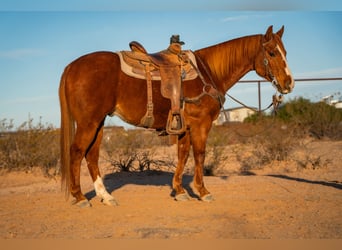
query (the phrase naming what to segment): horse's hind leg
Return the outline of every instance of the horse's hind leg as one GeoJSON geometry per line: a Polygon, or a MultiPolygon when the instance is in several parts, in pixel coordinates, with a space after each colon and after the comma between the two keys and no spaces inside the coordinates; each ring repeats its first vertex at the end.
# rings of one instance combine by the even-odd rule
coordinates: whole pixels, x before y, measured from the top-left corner
{"type": "MultiPolygon", "coordinates": [[[[75,137],[71,146],[70,151],[70,189],[72,196],[76,198],[75,204],[81,207],[87,207],[92,206],[87,199],[81,191],[80,178],[81,161],[86,155],[89,150],[93,144],[96,144],[99,124],[95,123],[86,123],[78,122],[75,137]]],[[[97,171],[95,170],[93,174],[97,171]]]]}
{"type": "Polygon", "coordinates": [[[80,176],[81,162],[85,155],[86,151],[93,140],[96,133],[96,129],[97,129],[95,125],[81,126],[83,125],[78,124],[76,134],[70,149],[70,189],[72,196],[76,199],[75,204],[81,207],[87,207],[92,206],[87,199],[83,194],[81,190],[80,180],[80,176]]]}
{"type": "Polygon", "coordinates": [[[102,179],[100,173],[98,165],[100,147],[103,135],[103,123],[99,126],[101,126],[98,130],[97,135],[94,141],[91,145],[87,152],[86,156],[87,164],[90,174],[94,183],[94,186],[96,194],[101,200],[104,204],[114,206],[119,204],[116,201],[113,196],[108,193],[105,187],[102,179]]]}

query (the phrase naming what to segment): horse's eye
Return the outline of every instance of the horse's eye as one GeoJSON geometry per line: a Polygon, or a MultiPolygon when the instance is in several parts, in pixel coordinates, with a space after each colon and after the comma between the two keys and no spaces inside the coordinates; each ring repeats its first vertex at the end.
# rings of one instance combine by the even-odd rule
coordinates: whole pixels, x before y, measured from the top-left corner
{"type": "Polygon", "coordinates": [[[273,52],[269,52],[269,54],[271,57],[275,57],[275,53],[273,52]]]}

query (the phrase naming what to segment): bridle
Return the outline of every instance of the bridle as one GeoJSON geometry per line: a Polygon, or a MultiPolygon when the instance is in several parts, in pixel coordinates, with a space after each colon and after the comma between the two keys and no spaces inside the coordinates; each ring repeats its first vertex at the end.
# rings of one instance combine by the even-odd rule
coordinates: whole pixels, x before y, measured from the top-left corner
{"type": "MultiPolygon", "coordinates": [[[[225,101],[225,95],[226,95],[235,101],[239,103],[245,107],[250,108],[250,107],[244,104],[228,94],[229,93],[224,94],[220,93],[217,88],[215,83],[212,78],[206,66],[203,62],[199,56],[198,60],[204,69],[208,78],[209,76],[210,83],[207,83],[203,76],[199,70],[191,60],[189,60],[192,66],[197,72],[203,84],[203,89],[201,94],[195,97],[191,98],[184,97],[183,100],[188,103],[192,103],[199,104],[200,100],[204,95],[208,95],[215,99],[219,102],[221,109],[225,101]]],[[[276,88],[276,93],[272,97],[272,101],[270,105],[266,108],[259,111],[264,111],[273,106],[275,113],[277,109],[283,100],[283,95],[281,94],[278,95],[279,89],[281,89],[281,86],[274,75],[269,65],[269,61],[266,55],[265,43],[262,40],[262,45],[261,43],[263,54],[263,63],[265,68],[265,72],[264,79],[271,79],[271,84],[276,88]]]]}
{"type": "Polygon", "coordinates": [[[268,58],[267,60],[265,53],[264,56],[264,60],[263,60],[265,68],[265,77],[267,80],[266,76],[269,76],[267,77],[271,78],[271,82],[273,86],[277,89],[281,87],[276,78],[273,74],[269,66],[268,58]]]}
{"type": "MultiPolygon", "coordinates": [[[[203,96],[208,95],[219,102],[221,108],[223,111],[225,99],[225,95],[229,97],[236,102],[249,109],[255,111],[254,108],[248,106],[227,93],[223,94],[218,90],[214,81],[206,66],[200,57],[197,57],[198,60],[204,69],[211,83],[207,83],[198,67],[192,62],[189,57],[189,61],[198,74],[203,84],[203,88],[202,93],[195,97],[190,98],[186,97],[183,97],[183,101],[187,103],[199,104],[200,100],[203,96]]],[[[277,109],[283,100],[283,95],[277,95],[278,90],[272,97],[272,102],[265,108],[258,112],[263,112],[273,106],[275,113],[277,109]]],[[[278,84],[278,83],[272,73],[268,66],[268,61],[265,55],[264,59],[265,67],[269,69],[268,72],[272,77],[272,84],[278,84]]]]}
{"type": "Polygon", "coordinates": [[[204,63],[200,57],[196,57],[196,58],[204,69],[210,81],[208,84],[201,72],[191,59],[189,57],[189,61],[192,67],[195,69],[203,84],[202,93],[195,97],[191,97],[191,98],[187,97],[183,97],[183,101],[187,103],[199,104],[200,100],[203,96],[207,95],[218,101],[219,105],[222,110],[224,105],[225,99],[225,95],[220,92],[212,78],[212,77],[204,63]]]}
{"type": "Polygon", "coordinates": [[[271,83],[277,90],[278,91],[279,87],[281,90],[281,87],[276,78],[273,74],[271,68],[269,66],[269,62],[266,56],[266,50],[264,46],[265,43],[262,43],[262,45],[263,57],[264,57],[263,61],[265,69],[265,73],[264,77],[265,79],[269,78],[271,79],[271,83]]]}
{"type": "Polygon", "coordinates": [[[272,98],[272,104],[274,108],[275,111],[283,100],[283,95],[281,94],[278,95],[279,89],[281,89],[281,86],[274,75],[273,74],[271,69],[269,66],[269,62],[266,56],[266,50],[264,46],[265,43],[262,43],[262,45],[263,57],[264,57],[263,61],[265,69],[265,73],[264,77],[266,80],[268,76],[271,80],[271,84],[275,87],[276,91],[272,98]]]}

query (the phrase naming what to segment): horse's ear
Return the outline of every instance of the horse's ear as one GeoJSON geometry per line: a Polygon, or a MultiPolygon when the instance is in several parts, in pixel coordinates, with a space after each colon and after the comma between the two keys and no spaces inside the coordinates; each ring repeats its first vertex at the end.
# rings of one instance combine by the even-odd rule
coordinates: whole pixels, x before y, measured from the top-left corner
{"type": "Polygon", "coordinates": [[[273,25],[272,25],[270,26],[269,26],[266,32],[265,36],[265,40],[266,42],[271,40],[273,35],[273,25]]]}
{"type": "Polygon", "coordinates": [[[276,33],[281,39],[284,32],[284,25],[283,25],[280,30],[276,33]]]}

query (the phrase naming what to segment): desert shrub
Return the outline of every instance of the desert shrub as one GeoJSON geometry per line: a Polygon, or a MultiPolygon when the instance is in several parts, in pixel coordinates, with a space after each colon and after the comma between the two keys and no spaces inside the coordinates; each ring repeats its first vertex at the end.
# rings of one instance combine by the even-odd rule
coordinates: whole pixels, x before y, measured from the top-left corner
{"type": "Polygon", "coordinates": [[[205,176],[214,176],[221,163],[223,163],[227,158],[225,154],[225,146],[231,143],[232,139],[231,135],[232,135],[231,131],[229,130],[228,126],[213,126],[208,136],[208,139],[206,147],[206,158],[203,171],[205,176]]]}
{"type": "Polygon", "coordinates": [[[113,154],[112,153],[108,159],[107,157],[107,159],[115,169],[120,169],[118,170],[123,171],[127,172],[131,171],[133,167],[133,163],[136,159],[137,155],[135,154],[137,153],[132,151],[130,152],[120,150],[115,152],[115,158],[113,154]]]}
{"type": "Polygon", "coordinates": [[[334,107],[323,102],[314,103],[304,98],[300,97],[295,99],[291,100],[280,107],[275,116],[271,115],[254,115],[247,118],[245,122],[256,124],[265,119],[271,119],[284,122],[294,126],[299,130],[296,136],[306,137],[304,136],[311,135],[318,139],[325,137],[338,140],[342,139],[342,110],[334,107]]]}
{"type": "Polygon", "coordinates": [[[59,132],[50,125],[45,125],[40,121],[35,125],[32,118],[22,124],[18,128],[14,129],[13,121],[8,121],[4,118],[0,123],[0,168],[5,171],[18,170],[29,170],[35,167],[39,167],[48,175],[53,171],[52,175],[58,173],[57,165],[59,157],[59,132]]]}
{"type": "MultiPolygon", "coordinates": [[[[251,156],[246,159],[240,159],[242,163],[242,170],[249,170],[255,168],[261,168],[265,165],[277,161],[284,161],[288,160],[292,152],[298,147],[303,147],[302,141],[309,136],[320,139],[324,137],[331,139],[342,139],[342,111],[322,102],[317,103],[313,103],[306,99],[302,98],[297,98],[286,103],[279,109],[276,115],[272,115],[260,114],[249,117],[244,122],[250,124],[257,128],[260,132],[251,135],[247,142],[253,148],[251,156]]],[[[311,166],[314,170],[318,166],[324,165],[320,157],[314,158],[307,151],[306,158],[297,162],[300,166],[304,167],[311,166]]]]}
{"type": "MultiPolygon", "coordinates": [[[[226,161],[227,157],[225,151],[226,146],[237,143],[247,144],[249,148],[252,148],[251,153],[248,157],[237,156],[238,161],[240,161],[243,171],[251,169],[260,168],[275,161],[286,161],[290,159],[291,155],[298,147],[302,146],[301,141],[307,139],[309,135],[319,139],[325,137],[332,139],[342,139],[342,111],[335,108],[324,103],[313,103],[303,98],[297,98],[288,102],[281,106],[276,115],[262,114],[258,114],[250,116],[242,123],[229,123],[223,126],[213,126],[209,134],[206,150],[206,159],[204,169],[204,175],[215,175],[220,165],[226,161]]],[[[151,147],[156,146],[166,146],[165,139],[163,140],[154,133],[144,130],[131,130],[113,134],[108,141],[104,141],[104,146],[113,163],[118,162],[116,165],[123,169],[127,168],[127,163],[129,163],[129,169],[137,169],[141,170],[148,169],[152,166],[173,165],[172,157],[161,159],[157,159],[151,147]]],[[[314,158],[308,155],[311,153],[307,151],[308,157],[302,159],[298,164],[309,167],[315,168],[325,164],[320,158],[314,158]]],[[[193,159],[190,159],[189,165],[193,159]]]]}
{"type": "Polygon", "coordinates": [[[297,166],[300,168],[305,169],[311,169],[313,170],[322,168],[326,168],[331,162],[331,160],[329,159],[323,159],[322,155],[313,155],[309,153],[305,155],[303,159],[296,159],[297,166]]]}
{"type": "Polygon", "coordinates": [[[172,156],[168,154],[162,156],[160,155],[158,156],[155,152],[153,146],[149,149],[145,149],[139,152],[136,156],[136,160],[140,171],[149,170],[162,170],[163,167],[170,168],[174,168],[175,164],[174,160],[172,156]]]}
{"type": "Polygon", "coordinates": [[[206,160],[204,166],[204,170],[203,168],[204,175],[209,176],[215,176],[217,173],[217,169],[219,168],[220,164],[227,160],[227,156],[225,154],[225,148],[226,147],[213,145],[209,147],[208,148],[206,152],[206,160]]]}
{"type": "Polygon", "coordinates": [[[241,171],[246,171],[254,169],[261,169],[266,165],[278,161],[287,161],[293,151],[298,145],[298,140],[300,131],[295,125],[286,123],[275,119],[270,119],[266,117],[261,117],[257,122],[258,129],[258,133],[250,136],[246,142],[250,146],[251,150],[250,156],[243,158],[237,156],[237,158],[241,163],[241,171]]]}
{"type": "Polygon", "coordinates": [[[314,137],[319,138],[326,137],[332,139],[342,139],[342,110],[334,107],[323,102],[313,103],[306,99],[302,98],[297,98],[285,104],[278,112],[277,118],[288,123],[295,123],[300,130],[307,131],[314,137]]]}
{"type": "Polygon", "coordinates": [[[168,155],[164,156],[157,156],[155,152],[157,147],[166,146],[167,144],[164,137],[158,137],[156,133],[149,131],[139,129],[127,131],[123,129],[119,130],[117,129],[106,133],[104,137],[102,147],[107,155],[103,157],[107,161],[114,167],[114,170],[125,171],[139,171],[150,170],[151,168],[158,169],[162,167],[174,167],[175,165],[173,158],[168,155]]]}
{"type": "Polygon", "coordinates": [[[121,129],[116,129],[116,131],[112,132],[106,134],[104,139],[102,143],[102,146],[105,151],[107,155],[106,160],[110,162],[113,167],[121,170],[119,171],[128,171],[132,168],[132,164],[135,160],[136,156],[136,148],[140,145],[137,145],[137,140],[134,140],[135,137],[130,134],[128,134],[125,130],[121,129]],[[133,146],[131,143],[134,139],[133,146]]]}

